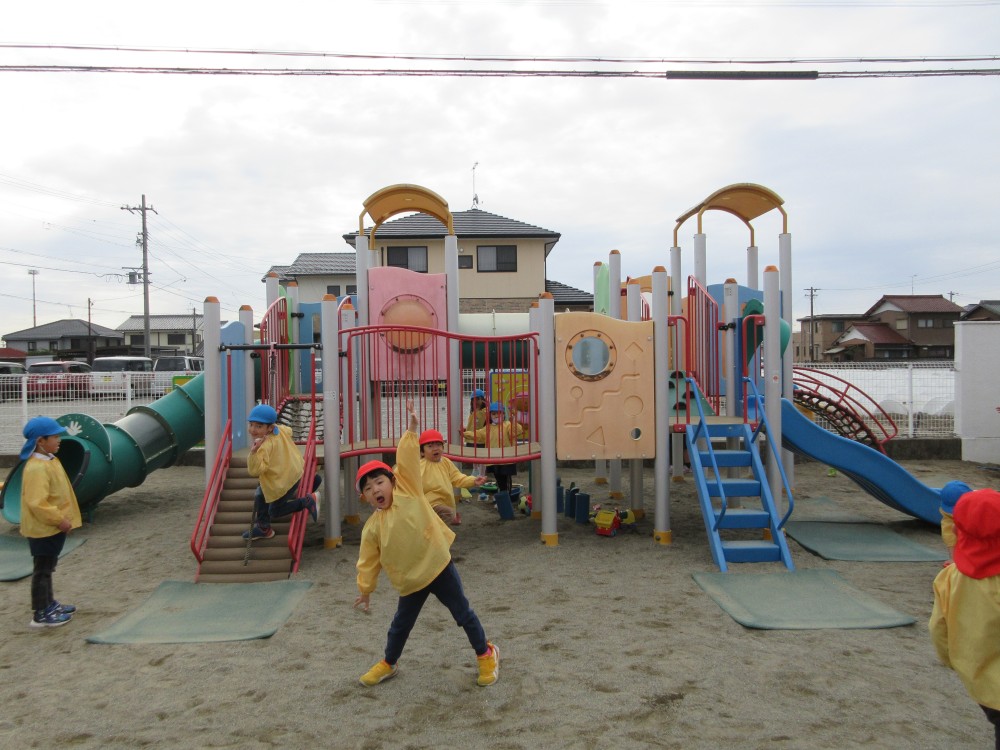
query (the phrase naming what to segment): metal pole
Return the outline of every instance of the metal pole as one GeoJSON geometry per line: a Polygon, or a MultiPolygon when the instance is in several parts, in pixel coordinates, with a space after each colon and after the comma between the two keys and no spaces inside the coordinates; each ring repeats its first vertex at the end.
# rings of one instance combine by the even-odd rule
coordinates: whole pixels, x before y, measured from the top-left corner
{"type": "Polygon", "coordinates": [[[148,243],[148,237],[146,217],[147,208],[145,195],[143,193],[141,203],[142,239],[142,261],[143,283],[144,307],[144,354],[148,359],[151,355],[150,328],[149,293],[148,243]]]}

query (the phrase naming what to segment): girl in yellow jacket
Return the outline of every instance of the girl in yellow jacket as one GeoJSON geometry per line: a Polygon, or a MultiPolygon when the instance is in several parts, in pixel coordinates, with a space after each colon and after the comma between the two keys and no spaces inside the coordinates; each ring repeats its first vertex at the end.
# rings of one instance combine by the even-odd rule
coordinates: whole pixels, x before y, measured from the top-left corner
{"type": "Polygon", "coordinates": [[[956,539],[953,555],[954,563],[947,565],[933,581],[934,603],[929,625],[932,640],[941,662],[957,673],[971,698],[978,703],[994,727],[995,746],[1000,749],[1000,492],[989,488],[962,494],[953,511],[956,539]]]}
{"type": "Polygon", "coordinates": [[[419,439],[421,457],[420,464],[424,496],[441,518],[453,525],[460,525],[461,519],[457,509],[454,492],[454,488],[469,488],[482,486],[487,479],[483,476],[473,476],[462,473],[451,460],[443,455],[444,443],[443,435],[437,430],[429,429],[421,433],[419,439]]]}
{"type": "MultiPolygon", "coordinates": [[[[504,406],[498,402],[492,402],[489,408],[489,421],[487,425],[473,432],[465,431],[465,440],[491,449],[513,447],[519,440],[527,437],[528,433],[527,425],[506,420],[504,406]]],[[[510,492],[512,485],[512,476],[517,474],[516,463],[505,463],[487,466],[486,470],[494,475],[498,492],[510,492]]],[[[502,451],[507,455],[512,455],[513,452],[502,451]]]]}
{"type": "Polygon", "coordinates": [[[33,572],[31,582],[31,593],[33,616],[29,626],[38,628],[62,626],[69,621],[76,609],[73,605],[60,603],[54,599],[52,577],[68,533],[82,525],[82,520],[76,497],[67,474],[55,454],[59,449],[62,435],[68,431],[51,417],[35,417],[27,422],[23,430],[26,441],[19,456],[25,463],[22,474],[20,534],[27,538],[33,559],[33,572]]]}
{"type": "Polygon", "coordinates": [[[357,572],[358,595],[353,607],[369,612],[371,594],[376,588],[380,571],[384,570],[399,595],[397,609],[389,629],[384,657],[359,678],[363,685],[373,686],[398,674],[397,662],[425,601],[431,593],[448,608],[457,624],[463,627],[477,657],[479,686],[492,685],[498,678],[499,650],[487,640],[479,619],[466,598],[458,572],[451,558],[450,547],[456,536],[434,511],[423,495],[420,471],[417,417],[411,400],[407,405],[409,424],[398,445],[396,473],[382,461],[369,461],[360,467],[356,476],[356,489],[375,510],[362,528],[357,572]]]}

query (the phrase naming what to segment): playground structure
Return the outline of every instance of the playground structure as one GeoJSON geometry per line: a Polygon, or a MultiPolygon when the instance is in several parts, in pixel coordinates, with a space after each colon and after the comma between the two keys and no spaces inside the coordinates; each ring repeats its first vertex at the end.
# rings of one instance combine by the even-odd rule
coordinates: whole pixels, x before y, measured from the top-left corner
{"type": "MultiPolygon", "coordinates": [[[[530,462],[531,517],[540,521],[543,544],[558,546],[556,460],[608,462],[612,499],[621,496],[621,461],[630,462],[631,496],[622,511],[643,518],[642,463],[650,458],[654,465],[653,540],[671,544],[670,486],[681,478],[685,449],[690,460],[714,561],[724,571],[730,562],[779,561],[793,568],[782,529],[793,510],[793,449],[838,468],[879,500],[928,522],[937,523],[938,492],[912,479],[880,451],[896,431],[889,418],[848,383],[793,370],[786,344],[791,322],[791,241],[782,199],[762,185],[739,184],[720,189],[677,219],[668,273],[662,265],[640,279],[622,279],[619,251],[595,267],[595,312],[555,313],[552,297],[543,293],[527,314],[494,314],[487,336],[480,317],[458,313],[458,241],[446,201],[431,191],[415,185],[392,185],[369,196],[359,219],[356,299],[327,297],[319,304],[300,304],[294,281],[284,291],[273,274],[266,281],[268,307],[255,336],[252,310],[244,306],[237,320],[222,328],[218,300],[205,300],[205,371],[166,406],[139,407],[110,429],[76,414],[59,420],[85,426],[70,442],[68,469],[86,508],[120,487],[138,485],[148,471],[166,466],[204,435],[206,455],[206,492],[190,547],[200,565],[199,580],[263,580],[286,576],[298,568],[306,516],[297,513],[275,539],[249,547],[234,540],[247,527],[245,487],[252,482],[239,467],[248,445],[246,415],[257,399],[253,361],[260,361],[260,399],[275,406],[305,447],[307,470],[321,465],[325,546],[342,544],[342,524],[360,521],[352,478],[359,461],[393,451],[406,424],[405,402],[413,399],[423,428],[436,428],[446,436],[445,455],[475,465],[530,462]],[[380,266],[373,246],[379,226],[399,213],[426,212],[444,225],[444,274],[427,274],[380,266]],[[702,226],[704,213],[715,209],[736,217],[750,230],[745,283],[706,284],[707,239],[702,226]],[[470,445],[461,434],[469,395],[481,387],[524,425],[523,439],[512,445],[470,445]],[[772,211],[780,212],[779,264],[765,267],[760,289],[753,220],[772,211]],[[695,217],[694,273],[684,281],[678,230],[695,217]],[[816,426],[802,411],[821,413],[844,438],[816,426]],[[133,460],[113,438],[121,433],[137,451],[133,460]],[[177,399],[188,399],[195,411],[180,412],[177,399]]],[[[19,491],[8,481],[4,498],[19,491]]]]}

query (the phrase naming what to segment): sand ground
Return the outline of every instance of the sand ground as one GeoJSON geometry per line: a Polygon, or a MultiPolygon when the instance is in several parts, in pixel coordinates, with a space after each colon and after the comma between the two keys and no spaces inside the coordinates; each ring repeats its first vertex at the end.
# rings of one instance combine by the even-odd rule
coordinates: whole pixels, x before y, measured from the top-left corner
{"type": "MultiPolygon", "coordinates": [[[[398,677],[373,689],[358,685],[358,678],[380,655],[396,598],[384,576],[369,616],[352,609],[359,527],[346,527],[343,547],[324,550],[321,525],[311,525],[300,578],[315,584],[286,623],[271,639],[196,645],[94,645],[83,640],[141,604],[163,579],[192,581],[197,567],[187,545],[204,486],[202,467],[176,467],[153,473],[143,485],[106,498],[80,533],[88,542],[62,560],[55,576],[56,596],[81,608],[69,626],[43,631],[29,629],[29,579],[3,584],[0,654],[0,747],[13,748],[241,747],[434,748],[982,748],[991,746],[993,731],[954,674],[937,663],[926,629],[938,563],[827,562],[791,542],[796,567],[832,569],[882,602],[917,618],[917,625],[880,630],[763,631],[746,629],[731,619],[694,583],[691,573],[714,570],[691,480],[672,484],[672,546],[652,543],[652,476],[645,473],[645,506],[650,514],[636,533],[600,538],[590,528],[560,517],[559,547],[547,548],[539,542],[539,522],[524,517],[502,522],[489,504],[467,503],[453,551],[469,597],[503,656],[499,683],[478,689],[472,650],[443,607],[428,601],[402,658],[398,677]]],[[[809,463],[796,466],[796,493],[803,498],[822,496],[932,548],[943,549],[937,529],[900,515],[867,496],[842,475],[828,476],[825,466],[809,463]]],[[[910,472],[932,487],[961,478],[975,487],[1000,486],[995,470],[956,461],[902,462],[910,472]]],[[[590,469],[561,469],[564,484],[574,481],[601,500],[590,469]]],[[[752,568],[779,571],[777,563],[752,568]]]]}

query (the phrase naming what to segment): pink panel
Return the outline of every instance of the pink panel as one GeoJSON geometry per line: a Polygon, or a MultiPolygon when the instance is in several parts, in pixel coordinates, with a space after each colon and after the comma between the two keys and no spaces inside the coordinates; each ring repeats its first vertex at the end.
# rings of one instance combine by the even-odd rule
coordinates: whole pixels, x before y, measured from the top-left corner
{"type": "MultiPolygon", "coordinates": [[[[397,267],[376,267],[369,270],[369,320],[372,325],[397,325],[418,326],[446,330],[447,324],[446,291],[446,275],[419,273],[397,267]]],[[[436,337],[404,333],[396,333],[377,337],[370,354],[373,378],[391,380],[444,380],[447,376],[447,348],[444,342],[436,337]]]]}

